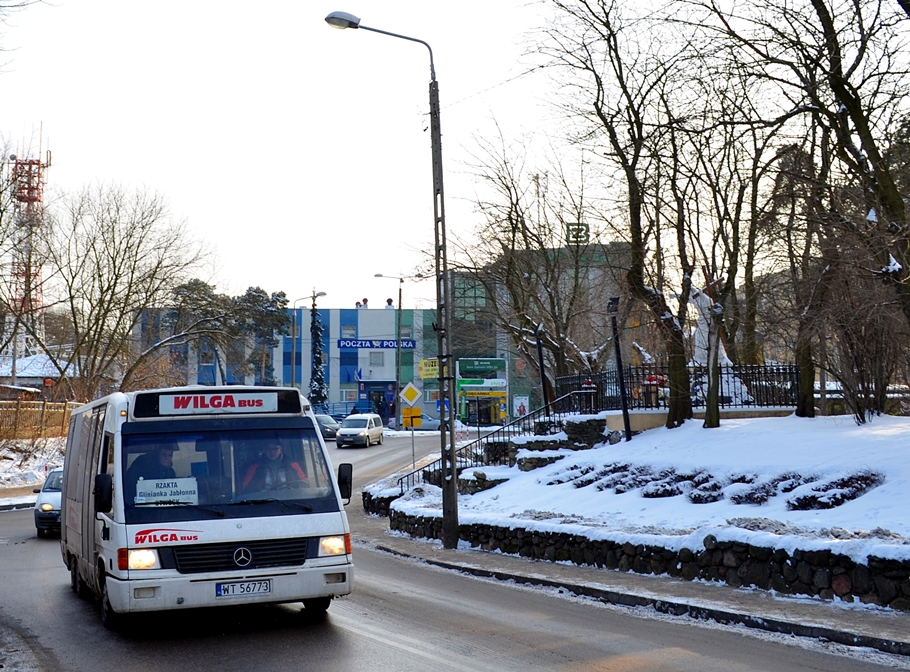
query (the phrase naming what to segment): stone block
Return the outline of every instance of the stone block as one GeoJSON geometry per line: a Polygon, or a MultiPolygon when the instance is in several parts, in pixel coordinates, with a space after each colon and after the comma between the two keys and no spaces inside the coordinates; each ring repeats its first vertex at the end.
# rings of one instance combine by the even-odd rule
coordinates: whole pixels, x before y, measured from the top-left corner
{"type": "Polygon", "coordinates": [[[852,592],[853,585],[850,576],[846,573],[840,573],[833,577],[831,586],[835,593],[837,595],[841,597],[852,592]]]}

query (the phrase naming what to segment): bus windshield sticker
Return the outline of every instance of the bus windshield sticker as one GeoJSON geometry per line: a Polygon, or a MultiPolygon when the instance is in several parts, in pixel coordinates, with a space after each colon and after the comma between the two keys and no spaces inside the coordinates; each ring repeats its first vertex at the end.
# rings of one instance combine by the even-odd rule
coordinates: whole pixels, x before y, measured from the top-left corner
{"type": "Polygon", "coordinates": [[[168,395],[161,395],[159,402],[159,411],[161,415],[181,415],[227,413],[263,413],[278,412],[278,395],[274,392],[254,393],[195,393],[168,395]]]}
{"type": "Polygon", "coordinates": [[[185,478],[157,479],[139,479],[136,484],[136,504],[181,504],[198,505],[198,489],[196,477],[187,477],[185,478]]]}

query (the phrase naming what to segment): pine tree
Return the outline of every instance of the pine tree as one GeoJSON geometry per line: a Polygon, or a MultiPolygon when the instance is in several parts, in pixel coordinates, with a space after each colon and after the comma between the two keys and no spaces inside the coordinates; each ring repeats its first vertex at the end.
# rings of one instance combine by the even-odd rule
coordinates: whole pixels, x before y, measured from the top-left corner
{"type": "Polygon", "coordinates": [[[323,361],[323,329],[319,313],[314,305],[311,309],[311,322],[310,326],[313,358],[313,363],[309,388],[309,399],[312,404],[318,406],[326,404],[328,398],[323,361]]]}

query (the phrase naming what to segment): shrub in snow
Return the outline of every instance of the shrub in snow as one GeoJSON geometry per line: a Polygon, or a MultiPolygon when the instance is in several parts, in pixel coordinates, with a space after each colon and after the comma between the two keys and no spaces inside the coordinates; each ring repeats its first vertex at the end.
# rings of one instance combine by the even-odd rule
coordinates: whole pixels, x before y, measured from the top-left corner
{"type": "Polygon", "coordinates": [[[869,490],[884,482],[884,475],[871,471],[862,471],[816,485],[811,488],[808,493],[796,495],[787,500],[787,505],[790,510],[805,510],[830,509],[857,498],[869,490]]]}

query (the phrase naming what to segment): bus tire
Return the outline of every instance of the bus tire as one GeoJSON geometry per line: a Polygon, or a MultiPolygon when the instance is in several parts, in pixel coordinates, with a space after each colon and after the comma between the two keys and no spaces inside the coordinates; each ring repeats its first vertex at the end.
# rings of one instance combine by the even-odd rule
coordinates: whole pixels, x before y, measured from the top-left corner
{"type": "Polygon", "coordinates": [[[90,596],[90,590],[80,575],[78,567],[78,561],[76,558],[72,558],[70,564],[70,568],[71,590],[81,599],[88,599],[90,596]]]}
{"type": "Polygon", "coordinates": [[[124,614],[117,613],[113,608],[109,599],[108,589],[106,580],[103,579],[101,597],[101,618],[102,624],[106,629],[119,632],[124,630],[128,617],[124,614]]]}
{"type": "Polygon", "coordinates": [[[306,599],[303,601],[305,612],[311,615],[325,613],[328,609],[331,603],[332,599],[331,597],[322,597],[318,598],[306,599]]]}

